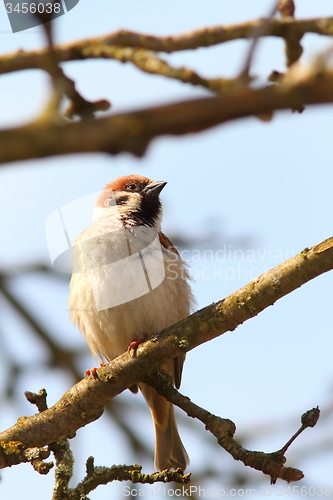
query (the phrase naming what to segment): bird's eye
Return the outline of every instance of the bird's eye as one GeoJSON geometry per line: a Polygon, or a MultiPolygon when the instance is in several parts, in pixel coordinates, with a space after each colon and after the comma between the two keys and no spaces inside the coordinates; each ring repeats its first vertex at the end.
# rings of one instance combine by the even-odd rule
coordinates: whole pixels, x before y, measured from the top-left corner
{"type": "Polygon", "coordinates": [[[130,183],[132,184],[128,184],[126,187],[126,189],[134,191],[137,187],[138,186],[134,183],[130,183]]]}

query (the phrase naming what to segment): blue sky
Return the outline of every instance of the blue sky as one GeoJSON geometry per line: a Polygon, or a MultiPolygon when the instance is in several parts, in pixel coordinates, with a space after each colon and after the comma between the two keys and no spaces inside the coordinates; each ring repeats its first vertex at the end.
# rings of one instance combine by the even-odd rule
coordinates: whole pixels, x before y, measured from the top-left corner
{"type": "MultiPolygon", "coordinates": [[[[48,215],[66,203],[100,190],[104,185],[120,175],[138,173],[169,182],[163,192],[165,233],[183,234],[198,238],[214,233],[213,258],[200,247],[193,247],[187,256],[195,278],[194,291],[200,307],[221,299],[270,267],[332,235],[332,106],[307,108],[302,115],[280,111],[269,124],[252,118],[223,125],[202,133],[175,138],[165,137],[153,141],[143,160],[124,154],[114,157],[103,154],[75,155],[17,163],[2,167],[0,173],[1,235],[0,258],[4,266],[40,260],[48,261],[44,224],[48,215]],[[230,251],[228,260],[219,260],[217,252],[225,244],[230,251]],[[242,253],[234,254],[240,240],[244,242],[242,253]]],[[[253,438],[252,448],[271,451],[281,446],[298,427],[300,414],[314,406],[328,407],[332,400],[332,276],[331,272],[309,283],[237,329],[188,353],[181,391],[212,412],[234,420],[240,433],[272,421],[282,431],[275,437],[253,438]],[[291,428],[283,429],[283,422],[291,422],[291,428]],[[221,383],[212,385],[212,377],[221,383]]],[[[204,3],[194,0],[158,2],[152,0],[115,2],[81,0],[72,11],[57,20],[55,27],[56,42],[63,42],[102,35],[122,28],[152,34],[176,34],[206,26],[241,22],[262,16],[272,8],[269,1],[237,2],[209,0],[204,3]]],[[[112,61],[82,61],[64,64],[65,72],[76,81],[78,90],[88,99],[107,98],[113,103],[112,113],[208,94],[203,90],[154,76],[147,76],[131,66],[112,61]]],[[[37,115],[47,98],[48,77],[39,71],[27,71],[0,77],[1,128],[26,123],[37,115]]],[[[84,345],[84,341],[68,322],[67,290],[61,283],[52,286],[41,277],[21,279],[15,289],[46,323],[52,322],[54,334],[62,337],[66,345],[84,345]]],[[[7,347],[23,365],[32,358],[36,359],[36,370],[28,375],[20,391],[47,388],[50,405],[68,388],[68,381],[60,372],[48,374],[37,367],[44,354],[31,334],[12,315],[4,303],[3,329],[7,347]]],[[[244,40],[210,48],[161,56],[176,66],[187,65],[207,77],[233,76],[244,62],[248,44],[244,40]]],[[[84,460],[89,455],[96,455],[96,464],[135,463],[120,437],[112,437],[104,419],[78,432],[73,451],[79,455],[77,477],[82,477],[84,460]]],[[[1,493],[21,497],[27,489],[34,488],[34,499],[38,500],[49,496],[53,477],[39,478],[27,464],[2,472],[1,493]]],[[[332,486],[333,453],[311,459],[301,452],[310,437],[304,435],[289,453],[290,462],[305,471],[307,485],[332,486]]],[[[7,53],[20,49],[29,50],[43,46],[42,30],[38,28],[12,35],[4,9],[0,9],[1,53],[7,53]]],[[[268,39],[259,44],[253,68],[261,83],[272,69],[284,71],[284,56],[282,40],[268,39]]],[[[332,15],[331,1],[296,2],[297,18],[332,15]]],[[[209,451],[200,454],[191,430],[181,429],[195,472],[203,459],[210,461],[209,451]]],[[[308,34],[304,40],[304,62],[329,45],[329,40],[308,34]]],[[[305,432],[332,442],[332,421],[323,421],[314,429],[305,432]]],[[[1,429],[13,424],[18,416],[17,409],[6,408],[0,415],[1,429]]],[[[90,494],[91,499],[110,498],[113,485],[90,494]]],[[[142,431],[151,442],[153,434],[148,414],[142,431]]],[[[31,415],[32,409],[22,401],[22,413],[31,415]]],[[[135,397],[124,393],[123,397],[137,405],[135,397]]],[[[94,364],[88,354],[86,363],[94,364]]],[[[220,486],[227,483],[222,476],[220,486]]]]}

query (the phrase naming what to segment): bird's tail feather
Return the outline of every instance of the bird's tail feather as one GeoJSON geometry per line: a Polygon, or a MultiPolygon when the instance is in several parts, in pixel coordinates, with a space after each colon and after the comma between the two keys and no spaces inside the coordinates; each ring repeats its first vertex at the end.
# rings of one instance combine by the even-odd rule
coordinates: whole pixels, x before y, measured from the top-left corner
{"type": "Polygon", "coordinates": [[[173,405],[160,395],[152,388],[144,384],[140,384],[140,388],[144,396],[147,401],[153,418],[156,441],[154,466],[157,470],[172,469],[180,468],[184,471],[189,464],[189,458],[181,440],[178,432],[173,405]]]}
{"type": "Polygon", "coordinates": [[[189,458],[181,440],[179,435],[175,418],[174,409],[173,405],[169,403],[170,406],[168,424],[165,430],[161,429],[158,424],[154,422],[156,442],[154,466],[157,470],[172,469],[180,468],[184,471],[189,464],[189,458]]]}

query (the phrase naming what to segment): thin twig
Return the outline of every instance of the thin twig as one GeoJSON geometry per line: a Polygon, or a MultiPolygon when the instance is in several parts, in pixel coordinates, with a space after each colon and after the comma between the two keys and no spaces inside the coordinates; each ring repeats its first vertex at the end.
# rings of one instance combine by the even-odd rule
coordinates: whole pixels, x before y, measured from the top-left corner
{"type": "Polygon", "coordinates": [[[227,91],[235,86],[238,80],[232,79],[219,78],[211,79],[205,78],[201,76],[196,72],[189,68],[184,67],[178,68],[173,67],[166,61],[158,57],[153,53],[140,48],[128,48],[112,46],[105,44],[96,45],[85,48],[82,53],[84,57],[104,58],[117,60],[123,63],[130,62],[143,71],[150,74],[160,75],[169,78],[178,80],[183,83],[188,83],[195,86],[201,86],[215,92],[227,91]]]}
{"type": "Polygon", "coordinates": [[[317,423],[320,415],[320,411],[318,405],[317,407],[310,410],[309,410],[302,415],[301,420],[301,426],[298,430],[288,441],[278,453],[282,455],[284,455],[290,446],[294,441],[306,428],[310,427],[314,427],[317,423]]]}
{"type": "Polygon", "coordinates": [[[110,104],[106,99],[91,102],[82,97],[76,89],[74,81],[65,75],[64,71],[59,65],[58,55],[53,42],[53,37],[51,17],[53,9],[51,9],[51,14],[35,12],[35,16],[42,20],[48,48],[47,53],[48,62],[46,68],[52,79],[52,94],[44,111],[40,117],[40,120],[44,120],[61,121],[60,106],[63,95],[67,96],[71,101],[65,113],[66,117],[71,119],[78,115],[83,119],[93,119],[95,111],[104,111],[110,108],[110,104]]]}
{"type": "Polygon", "coordinates": [[[75,488],[68,490],[68,496],[60,498],[68,500],[80,500],[100,485],[104,485],[114,481],[131,481],[132,483],[149,484],[153,484],[157,482],[162,482],[164,483],[173,481],[179,484],[188,484],[190,480],[191,474],[184,474],[179,470],[174,470],[157,472],[150,474],[144,474],[141,472],[142,468],[140,465],[115,465],[111,467],[107,467],[95,466],[93,457],[89,457],[86,464],[86,476],[75,488]]]}
{"type": "Polygon", "coordinates": [[[73,468],[74,460],[73,455],[70,448],[68,439],[61,439],[56,442],[51,444],[50,448],[53,452],[55,459],[56,463],[55,476],[55,483],[53,493],[52,500],[63,500],[67,499],[69,482],[73,475],[73,468]]]}
{"type": "Polygon", "coordinates": [[[279,478],[288,482],[297,481],[304,477],[303,473],[299,470],[294,468],[284,466],[286,459],[283,452],[284,448],[278,452],[268,453],[247,450],[237,443],[233,437],[237,428],[234,423],[228,419],[223,419],[212,414],[195,404],[188,398],[182,395],[174,388],[170,377],[162,371],[148,376],[143,380],[156,390],[160,394],[175,405],[179,407],[191,417],[199,420],[205,424],[206,429],[212,433],[216,438],[220,446],[222,447],[236,460],[242,461],[244,465],[249,466],[270,476],[272,484],[279,478]]]}
{"type": "Polygon", "coordinates": [[[26,398],[31,404],[35,404],[37,407],[39,412],[45,411],[47,408],[47,393],[45,389],[41,389],[38,393],[33,393],[29,391],[24,392],[26,398]]]}
{"type": "Polygon", "coordinates": [[[245,60],[244,66],[239,75],[239,80],[242,81],[248,82],[250,78],[250,70],[255,51],[257,47],[261,37],[265,36],[269,31],[270,22],[273,18],[276,13],[278,8],[278,4],[275,0],[273,6],[270,10],[266,19],[263,20],[260,29],[256,28],[253,37],[250,47],[245,60]]]}

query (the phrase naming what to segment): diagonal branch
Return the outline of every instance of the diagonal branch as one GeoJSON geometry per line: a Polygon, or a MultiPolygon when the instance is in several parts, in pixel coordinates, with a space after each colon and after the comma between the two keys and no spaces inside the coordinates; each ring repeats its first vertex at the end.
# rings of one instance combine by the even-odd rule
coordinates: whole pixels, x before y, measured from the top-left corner
{"type": "Polygon", "coordinates": [[[94,120],[63,124],[35,122],[26,126],[0,131],[0,163],[72,153],[87,152],[105,152],[113,155],[126,151],[140,157],[144,154],[153,138],[164,135],[180,135],[201,131],[222,123],[241,118],[270,112],[283,109],[297,109],[304,105],[333,102],[333,71],[318,71],[314,61],[313,67],[304,71],[292,68],[281,85],[271,85],[256,89],[242,88],[232,90],[218,97],[202,98],[190,101],[185,101],[135,112],[119,114],[94,120]]]}
{"type": "Polygon", "coordinates": [[[51,363],[52,365],[65,366],[69,369],[75,380],[80,380],[81,376],[75,365],[75,352],[63,348],[53,340],[47,328],[44,327],[39,320],[10,289],[7,283],[7,277],[0,272],[0,295],[2,294],[13,308],[19,316],[21,316],[29,326],[37,335],[42,342],[48,347],[52,356],[51,363]]]}
{"type": "MultiPolygon", "coordinates": [[[[22,462],[22,448],[41,447],[65,437],[73,437],[78,429],[97,419],[102,415],[105,403],[129,387],[143,380],[167,360],[181,355],[205,342],[234,329],[245,321],[255,316],[279,299],[321,274],[333,269],[333,236],[309,249],[305,249],[299,254],[252,281],[247,285],[220,302],[210,305],[162,332],[151,337],[139,346],[134,355],[127,352],[97,371],[98,379],[91,377],[81,381],[73,387],[52,407],[34,416],[20,418],[16,424],[0,434],[0,468],[22,462]]],[[[233,431],[230,426],[229,433],[233,431]]]]}

